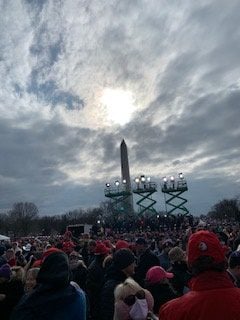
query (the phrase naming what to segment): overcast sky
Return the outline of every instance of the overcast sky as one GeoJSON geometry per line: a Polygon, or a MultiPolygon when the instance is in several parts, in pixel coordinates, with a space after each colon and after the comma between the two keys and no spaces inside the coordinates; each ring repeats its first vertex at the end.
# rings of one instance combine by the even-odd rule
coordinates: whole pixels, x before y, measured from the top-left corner
{"type": "MultiPolygon", "coordinates": [[[[195,214],[208,212],[213,204],[225,197],[233,197],[240,194],[240,125],[240,0],[193,1],[189,0],[58,0],[0,0],[0,211],[11,208],[14,202],[31,201],[37,205],[41,214],[62,213],[75,208],[97,206],[104,198],[105,182],[113,181],[120,176],[120,142],[124,138],[128,146],[131,175],[132,179],[139,174],[150,175],[159,185],[162,177],[183,172],[187,178],[189,190],[186,196],[189,200],[188,207],[195,214]]],[[[163,197],[159,189],[157,208],[164,209],[163,197]]]]}

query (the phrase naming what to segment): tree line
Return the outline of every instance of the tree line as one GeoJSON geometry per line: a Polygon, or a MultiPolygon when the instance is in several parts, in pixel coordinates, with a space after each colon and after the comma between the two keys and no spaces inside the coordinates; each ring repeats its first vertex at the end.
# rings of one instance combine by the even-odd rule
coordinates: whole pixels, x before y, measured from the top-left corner
{"type": "MultiPolygon", "coordinates": [[[[31,202],[21,202],[15,203],[9,212],[0,214],[0,233],[3,234],[17,237],[24,236],[39,235],[62,234],[65,232],[67,226],[73,224],[88,224],[93,225],[97,223],[97,220],[101,219],[101,223],[103,222],[113,224],[116,217],[116,213],[113,207],[109,201],[104,201],[97,208],[77,209],[60,215],[48,215],[40,216],[37,206],[31,202]]],[[[240,196],[229,199],[224,199],[216,203],[207,214],[208,217],[213,219],[224,220],[228,219],[240,222],[240,196]]]]}
{"type": "Polygon", "coordinates": [[[68,212],[64,214],[54,215],[48,215],[40,216],[39,211],[37,207],[34,203],[28,202],[20,202],[14,204],[12,208],[9,212],[0,214],[0,233],[11,236],[19,237],[24,236],[39,235],[62,234],[65,232],[67,226],[73,224],[95,224],[99,216],[103,216],[104,212],[104,204],[102,204],[96,208],[82,209],[78,209],[68,212]]]}

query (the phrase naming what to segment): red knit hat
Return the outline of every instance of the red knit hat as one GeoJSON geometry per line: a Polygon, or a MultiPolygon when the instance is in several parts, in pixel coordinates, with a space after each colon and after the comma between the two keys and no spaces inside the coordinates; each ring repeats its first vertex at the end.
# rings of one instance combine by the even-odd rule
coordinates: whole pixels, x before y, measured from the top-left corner
{"type": "Polygon", "coordinates": [[[43,262],[50,254],[57,252],[61,252],[63,251],[57,248],[53,247],[48,249],[43,253],[41,261],[43,262]]]}
{"type": "Polygon", "coordinates": [[[190,236],[188,244],[188,264],[191,266],[199,257],[204,256],[209,256],[213,258],[215,263],[219,263],[224,261],[225,259],[225,251],[216,235],[214,233],[207,231],[202,230],[200,231],[195,233],[190,236]]]}
{"type": "Polygon", "coordinates": [[[125,248],[129,248],[129,243],[127,241],[123,240],[118,240],[116,243],[115,248],[116,246],[116,250],[122,249],[125,248]]]}
{"type": "Polygon", "coordinates": [[[106,247],[103,243],[97,243],[97,245],[95,251],[95,255],[105,255],[109,253],[110,249],[106,247]]]}

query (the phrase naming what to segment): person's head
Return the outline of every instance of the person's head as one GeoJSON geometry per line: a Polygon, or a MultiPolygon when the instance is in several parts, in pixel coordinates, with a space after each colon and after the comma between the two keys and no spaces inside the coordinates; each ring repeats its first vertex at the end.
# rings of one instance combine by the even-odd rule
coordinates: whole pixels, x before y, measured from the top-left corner
{"type": "Polygon", "coordinates": [[[149,269],[146,275],[146,282],[148,286],[150,286],[164,283],[168,283],[168,279],[170,279],[174,277],[174,274],[172,273],[166,272],[163,267],[158,266],[154,266],[149,269]]]}
{"type": "Polygon", "coordinates": [[[12,244],[12,248],[15,250],[18,246],[18,243],[17,242],[13,242],[12,244]]]}
{"type": "Polygon", "coordinates": [[[44,251],[41,258],[41,262],[42,264],[44,260],[49,256],[54,253],[58,252],[62,253],[60,252],[64,252],[63,251],[57,248],[53,247],[51,248],[50,248],[44,251]]]}
{"type": "Polygon", "coordinates": [[[12,274],[12,279],[21,281],[23,284],[25,276],[25,272],[23,268],[20,266],[15,266],[11,268],[12,274]]]}
{"type": "Polygon", "coordinates": [[[95,248],[95,253],[94,251],[95,256],[96,256],[103,260],[109,253],[110,251],[110,249],[104,245],[104,244],[100,242],[99,244],[98,242],[95,248]]]}
{"type": "Polygon", "coordinates": [[[145,240],[146,239],[141,237],[137,239],[135,243],[135,246],[137,255],[141,255],[142,254],[146,251],[147,247],[147,241],[145,240]]]}
{"type": "Polygon", "coordinates": [[[68,285],[70,281],[70,269],[68,256],[63,252],[59,251],[61,252],[54,252],[49,255],[44,259],[39,272],[37,276],[37,282],[38,284],[48,286],[54,288],[62,288],[68,286],[68,285]]]}
{"type": "Polygon", "coordinates": [[[128,276],[132,276],[134,274],[135,266],[135,258],[132,252],[128,249],[120,249],[116,252],[114,253],[113,258],[113,262],[115,266],[118,270],[121,270],[128,278],[128,276]]]}
{"type": "Polygon", "coordinates": [[[19,266],[24,267],[27,263],[26,259],[25,258],[21,252],[17,253],[16,254],[16,265],[19,266]]]}
{"type": "Polygon", "coordinates": [[[144,289],[137,283],[133,279],[129,278],[122,283],[118,285],[115,289],[114,293],[115,301],[115,308],[114,319],[119,320],[124,320],[130,318],[134,320],[142,320],[146,319],[149,310],[152,310],[153,306],[153,299],[151,295],[148,291],[144,289]]]}
{"type": "Polygon", "coordinates": [[[72,251],[69,256],[69,260],[71,264],[71,261],[76,261],[81,260],[83,259],[81,254],[76,251],[72,251]]]}
{"type": "Polygon", "coordinates": [[[71,270],[81,265],[86,268],[85,264],[84,264],[82,255],[79,253],[75,251],[72,251],[69,256],[69,261],[71,270]]]}
{"type": "Polygon", "coordinates": [[[26,253],[31,251],[31,249],[32,245],[29,243],[24,246],[23,247],[24,252],[26,252],[26,253]]]}
{"type": "Polygon", "coordinates": [[[231,271],[236,277],[236,278],[240,279],[240,251],[236,251],[232,252],[229,258],[228,262],[229,268],[231,271]]]}
{"type": "Polygon", "coordinates": [[[11,247],[10,249],[7,249],[6,253],[6,257],[7,261],[8,261],[14,258],[15,256],[14,251],[11,247]]]}
{"type": "Polygon", "coordinates": [[[201,230],[191,235],[189,239],[187,250],[187,259],[188,265],[194,275],[207,271],[216,271],[221,272],[226,269],[226,261],[224,249],[221,244],[218,238],[214,233],[209,231],[201,230]]]}
{"type": "Polygon", "coordinates": [[[167,240],[163,241],[162,248],[165,253],[169,253],[169,252],[173,247],[173,241],[170,239],[165,239],[167,240]]]}
{"type": "Polygon", "coordinates": [[[90,240],[88,243],[88,251],[90,254],[94,254],[96,249],[96,245],[97,245],[95,240],[90,240]]]}
{"type": "Polygon", "coordinates": [[[32,268],[28,270],[26,275],[25,282],[25,292],[29,293],[33,290],[37,283],[37,276],[39,272],[40,268],[32,268]]]}
{"type": "Polygon", "coordinates": [[[175,247],[171,249],[168,254],[170,260],[172,264],[177,263],[186,262],[186,255],[184,251],[179,247],[175,247]]]}
{"type": "Polygon", "coordinates": [[[10,266],[7,264],[5,264],[1,266],[0,269],[0,283],[6,282],[10,280],[12,274],[11,271],[10,266]]]}

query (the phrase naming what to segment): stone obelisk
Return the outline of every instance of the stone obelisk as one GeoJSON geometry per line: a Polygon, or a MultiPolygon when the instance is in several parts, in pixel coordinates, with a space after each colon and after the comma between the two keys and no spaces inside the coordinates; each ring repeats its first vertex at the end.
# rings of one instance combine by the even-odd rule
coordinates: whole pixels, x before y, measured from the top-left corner
{"type": "MultiPolygon", "coordinates": [[[[126,185],[126,190],[127,192],[131,192],[131,187],[130,173],[129,168],[128,155],[127,146],[124,140],[122,140],[120,147],[121,165],[122,183],[123,181],[126,185]]],[[[133,199],[132,192],[131,195],[129,195],[125,201],[127,208],[128,214],[133,214],[133,199]]]]}

